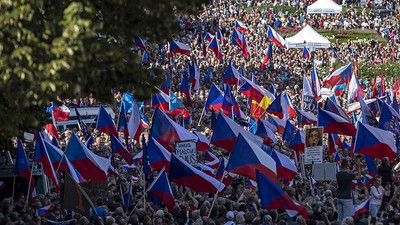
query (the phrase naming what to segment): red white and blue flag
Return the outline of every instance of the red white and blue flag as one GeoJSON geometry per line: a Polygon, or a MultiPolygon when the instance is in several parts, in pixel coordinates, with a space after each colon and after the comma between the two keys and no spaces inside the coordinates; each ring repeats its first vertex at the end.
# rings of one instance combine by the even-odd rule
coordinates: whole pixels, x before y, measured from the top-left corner
{"type": "Polygon", "coordinates": [[[222,62],[223,64],[223,60],[222,49],[219,43],[218,42],[217,37],[214,37],[208,46],[208,48],[212,50],[215,54],[215,55],[221,64],[222,62]]]}
{"type": "Polygon", "coordinates": [[[351,136],[355,136],[356,134],[356,129],[353,124],[337,114],[334,113],[329,111],[318,108],[318,119],[317,126],[321,126],[324,127],[324,132],[326,133],[341,134],[351,136]]]}
{"type": "Polygon", "coordinates": [[[340,68],[336,70],[328,76],[323,79],[323,81],[326,85],[327,87],[331,87],[349,82],[351,77],[352,71],[352,65],[351,63],[347,65],[340,68]]]}
{"type": "Polygon", "coordinates": [[[358,216],[362,213],[369,213],[370,209],[369,210],[370,203],[370,199],[368,199],[366,200],[358,205],[357,205],[355,209],[355,213],[354,217],[357,218],[358,218],[358,216]]]}
{"type": "Polygon", "coordinates": [[[244,33],[242,34],[246,34],[248,31],[248,30],[247,26],[243,23],[239,21],[236,21],[235,25],[235,29],[239,30],[237,31],[244,33]]]}
{"type": "Polygon", "coordinates": [[[306,47],[305,45],[303,48],[303,54],[302,52],[303,57],[308,58],[306,59],[310,59],[310,54],[307,48],[306,47]]]}
{"type": "Polygon", "coordinates": [[[294,179],[297,173],[297,168],[291,159],[285,155],[281,153],[274,150],[272,150],[271,155],[271,156],[274,160],[276,162],[276,166],[277,172],[278,177],[288,180],[290,180],[294,179]]]}
{"type": "Polygon", "coordinates": [[[272,44],[270,44],[268,48],[267,52],[264,58],[263,59],[261,66],[261,70],[262,69],[266,68],[267,63],[272,59],[272,44]]]}
{"type": "Polygon", "coordinates": [[[279,47],[284,47],[285,43],[284,37],[283,39],[270,25],[268,28],[267,34],[269,35],[267,37],[279,47]]]}
{"type": "Polygon", "coordinates": [[[147,191],[148,194],[154,196],[160,201],[164,203],[171,212],[174,208],[175,204],[175,202],[173,194],[166,171],[162,169],[149,187],[147,191]]]}
{"type": "Polygon", "coordinates": [[[173,57],[174,53],[179,53],[185,55],[190,56],[191,50],[190,51],[190,46],[186,44],[176,41],[172,41],[169,45],[169,56],[170,58],[173,57]]]}

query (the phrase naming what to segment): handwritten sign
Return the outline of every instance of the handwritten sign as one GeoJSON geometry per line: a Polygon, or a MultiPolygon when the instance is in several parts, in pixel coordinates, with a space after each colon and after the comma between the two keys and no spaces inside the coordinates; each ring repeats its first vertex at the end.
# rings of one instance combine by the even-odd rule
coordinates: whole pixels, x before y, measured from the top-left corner
{"type": "Polygon", "coordinates": [[[184,141],[182,142],[175,142],[175,149],[176,155],[180,157],[192,165],[198,164],[197,163],[197,155],[196,142],[194,141],[184,141]]]}

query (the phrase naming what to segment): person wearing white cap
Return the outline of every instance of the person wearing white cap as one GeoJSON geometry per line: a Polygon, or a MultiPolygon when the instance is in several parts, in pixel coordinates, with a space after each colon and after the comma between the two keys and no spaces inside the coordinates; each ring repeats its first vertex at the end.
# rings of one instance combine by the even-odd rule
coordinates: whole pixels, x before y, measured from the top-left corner
{"type": "Polygon", "coordinates": [[[235,216],[233,211],[228,211],[226,215],[227,222],[223,225],[235,225],[234,218],[235,216]]]}

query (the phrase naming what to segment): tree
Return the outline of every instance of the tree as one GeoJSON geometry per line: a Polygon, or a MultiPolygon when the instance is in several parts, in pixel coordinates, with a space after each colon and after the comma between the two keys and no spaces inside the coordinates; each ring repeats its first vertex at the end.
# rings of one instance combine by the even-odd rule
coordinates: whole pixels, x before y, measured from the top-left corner
{"type": "Polygon", "coordinates": [[[150,0],[136,0],[132,1],[118,0],[29,0],[0,0],[0,118],[2,123],[0,127],[0,138],[7,138],[20,135],[24,131],[31,129],[39,129],[46,121],[49,116],[45,114],[45,107],[50,105],[50,101],[56,101],[58,96],[62,99],[84,97],[90,94],[95,98],[104,103],[111,103],[113,98],[111,92],[112,88],[133,92],[136,99],[141,100],[148,99],[152,93],[156,92],[154,86],[161,84],[163,80],[160,69],[143,67],[140,63],[140,57],[138,53],[132,50],[134,37],[140,37],[153,43],[166,42],[181,31],[176,19],[176,13],[193,13],[196,8],[209,0],[150,0]],[[152,72],[156,76],[149,76],[152,72]]]}

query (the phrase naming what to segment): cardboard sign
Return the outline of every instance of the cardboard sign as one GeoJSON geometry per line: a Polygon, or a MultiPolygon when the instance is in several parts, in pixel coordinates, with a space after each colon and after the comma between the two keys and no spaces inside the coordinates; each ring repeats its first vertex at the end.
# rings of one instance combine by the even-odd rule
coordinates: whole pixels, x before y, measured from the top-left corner
{"type": "Polygon", "coordinates": [[[322,138],[323,132],[323,128],[321,127],[317,127],[315,128],[309,128],[305,130],[306,132],[306,139],[305,156],[304,160],[305,164],[322,163],[323,161],[323,136],[322,138]]]}
{"type": "Polygon", "coordinates": [[[315,112],[317,111],[317,103],[314,97],[315,96],[311,96],[305,95],[304,94],[302,102],[303,106],[302,106],[304,111],[308,111],[315,112]]]}
{"type": "Polygon", "coordinates": [[[313,169],[314,179],[317,181],[336,181],[336,163],[317,163],[313,165],[313,169]]]}
{"type": "Polygon", "coordinates": [[[197,153],[196,142],[194,141],[183,141],[181,142],[175,142],[175,149],[176,155],[180,157],[192,165],[198,164],[197,163],[197,153]]]}

